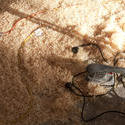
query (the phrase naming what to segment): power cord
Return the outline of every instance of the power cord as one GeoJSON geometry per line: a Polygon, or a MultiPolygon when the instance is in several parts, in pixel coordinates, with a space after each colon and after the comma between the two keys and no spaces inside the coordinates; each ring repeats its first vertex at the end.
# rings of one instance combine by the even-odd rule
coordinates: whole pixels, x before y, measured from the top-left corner
{"type": "MultiPolygon", "coordinates": [[[[85,96],[81,90],[80,89],[80,88],[75,85],[74,84],[73,80],[72,83],[69,82],[65,84],[65,87],[70,91],[77,96],[82,97],[83,97],[83,104],[81,114],[81,118],[83,122],[90,122],[97,119],[98,118],[104,115],[104,114],[111,113],[120,114],[125,116],[125,113],[120,111],[114,110],[109,110],[101,113],[97,115],[92,117],[93,118],[87,118],[89,119],[85,118],[84,113],[85,106],[86,102],[86,98],[92,97],[96,97],[95,96],[90,96],[92,95],[85,96]],[[78,93],[73,89],[75,89],[80,93],[78,93]]],[[[97,96],[101,96],[100,97],[105,95],[112,91],[112,90],[108,91],[106,94],[96,95],[97,98],[97,96]]]]}

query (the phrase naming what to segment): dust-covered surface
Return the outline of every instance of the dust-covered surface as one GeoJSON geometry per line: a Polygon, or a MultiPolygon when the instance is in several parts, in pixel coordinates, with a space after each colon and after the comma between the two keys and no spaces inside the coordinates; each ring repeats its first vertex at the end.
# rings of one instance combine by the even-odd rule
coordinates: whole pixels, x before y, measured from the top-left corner
{"type": "MultiPolygon", "coordinates": [[[[71,48],[80,44],[89,42],[96,43],[101,47],[104,57],[108,59],[108,64],[113,65],[113,56],[119,51],[124,50],[125,30],[125,5],[123,0],[56,0],[0,0],[0,32],[4,32],[8,31],[16,20],[20,18],[24,18],[18,22],[14,30],[10,34],[2,35],[0,38],[0,125],[74,125],[80,125],[84,124],[95,125],[116,125],[125,123],[124,117],[116,114],[107,114],[96,120],[89,123],[85,123],[81,122],[80,114],[82,106],[82,99],[70,93],[64,86],[66,82],[70,82],[74,74],[84,71],[86,66],[94,61],[101,63],[104,63],[99,52],[96,48],[89,47],[82,49],[82,47],[76,55],[72,53],[71,48]],[[37,29],[41,29],[43,34],[33,34],[26,42],[22,42],[33,32],[37,29]],[[25,18],[31,14],[42,10],[42,12],[31,18],[25,18]]],[[[125,111],[125,90],[121,85],[116,88],[117,95],[112,94],[101,98],[95,98],[87,100],[87,105],[85,111],[86,116],[90,117],[103,111],[111,109],[125,111]]],[[[105,93],[107,89],[97,86],[93,86],[84,81],[83,84],[82,89],[84,93],[95,94],[100,94],[105,93]]],[[[124,66],[124,62],[118,65],[124,66]]]]}

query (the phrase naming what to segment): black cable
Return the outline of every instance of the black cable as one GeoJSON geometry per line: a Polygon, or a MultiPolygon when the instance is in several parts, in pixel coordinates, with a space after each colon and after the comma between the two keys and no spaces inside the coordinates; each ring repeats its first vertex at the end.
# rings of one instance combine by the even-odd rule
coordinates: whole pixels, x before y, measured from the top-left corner
{"type": "Polygon", "coordinates": [[[125,113],[120,111],[112,110],[106,111],[99,114],[91,118],[87,119],[86,119],[83,117],[84,115],[83,116],[84,112],[85,104],[85,100],[86,98],[84,96],[83,101],[83,105],[81,115],[82,120],[85,122],[89,122],[94,120],[100,117],[105,114],[110,113],[114,113],[121,114],[125,116],[125,113]]]}
{"type": "Polygon", "coordinates": [[[114,67],[117,63],[118,61],[118,60],[117,58],[116,60],[117,56],[121,53],[119,52],[118,51],[114,57],[113,62],[114,67]]]}
{"type": "MultiPolygon", "coordinates": [[[[121,114],[125,116],[125,113],[120,111],[115,110],[111,110],[103,112],[91,118],[87,119],[84,117],[84,111],[86,102],[86,98],[90,97],[94,97],[90,95],[86,96],[84,95],[82,91],[81,91],[79,87],[77,87],[74,83],[74,77],[75,77],[82,74],[82,73],[86,73],[84,72],[80,73],[79,73],[73,76],[72,81],[71,83],[66,83],[65,86],[67,88],[76,95],[82,97],[83,97],[83,104],[81,114],[81,119],[85,122],[89,122],[95,120],[100,117],[104,115],[105,114],[110,113],[114,113],[121,114]],[[73,88],[74,88],[78,91],[79,91],[80,94],[77,93],[73,88]]],[[[103,96],[107,94],[113,90],[111,90],[109,91],[105,94],[100,95],[96,95],[96,97],[99,96],[103,96]]]]}
{"type": "MultiPolygon", "coordinates": [[[[114,66],[117,64],[120,59],[125,59],[125,58],[117,58],[117,55],[118,57],[121,53],[125,53],[125,51],[121,52],[117,52],[115,56],[114,57],[114,61],[113,59],[114,66]]],[[[123,81],[123,77],[125,77],[125,74],[120,74],[119,77],[117,73],[117,81],[122,83],[124,88],[125,88],[125,82],[123,81]]]]}
{"type": "Polygon", "coordinates": [[[93,43],[86,43],[88,44],[83,44],[72,48],[72,52],[76,54],[78,51],[79,47],[91,46],[91,45],[96,47],[96,49],[97,47],[104,61],[107,62],[107,61],[104,57],[102,53],[101,49],[97,44],[93,43]]]}
{"type": "MultiPolygon", "coordinates": [[[[72,81],[71,83],[66,83],[65,86],[67,88],[73,93],[78,96],[83,97],[83,103],[81,115],[81,119],[85,122],[89,122],[95,120],[105,114],[110,113],[114,113],[121,114],[125,116],[125,113],[120,111],[112,110],[106,111],[99,114],[93,117],[88,119],[84,118],[84,111],[86,102],[86,98],[90,97],[94,97],[90,95],[85,96],[79,87],[77,87],[74,83],[74,78],[82,74],[82,73],[86,73],[87,71],[84,72],[82,72],[77,74],[73,76],[72,81]],[[79,92],[78,94],[76,91],[75,91],[76,90],[79,92]],[[74,89],[75,87],[75,89],[74,91],[73,87],[74,89]]],[[[104,61],[107,62],[102,53],[101,49],[97,44],[93,43],[89,43],[87,44],[83,44],[72,48],[72,52],[75,54],[78,52],[79,48],[79,47],[92,46],[90,45],[94,46],[99,49],[99,51],[104,61]]],[[[114,60],[113,59],[114,67],[121,58],[116,59],[116,58],[120,53],[120,52],[116,54],[114,60]]],[[[100,95],[96,95],[96,97],[99,96],[103,96],[107,94],[112,91],[115,92],[114,87],[115,83],[112,88],[112,89],[105,94],[100,95]]],[[[118,76],[117,72],[116,74],[117,76],[117,80],[119,80],[123,83],[122,77],[123,77],[122,75],[118,76]]],[[[115,82],[115,72],[114,74],[114,84],[115,82]]],[[[124,51],[123,53],[125,53],[124,51]]]]}

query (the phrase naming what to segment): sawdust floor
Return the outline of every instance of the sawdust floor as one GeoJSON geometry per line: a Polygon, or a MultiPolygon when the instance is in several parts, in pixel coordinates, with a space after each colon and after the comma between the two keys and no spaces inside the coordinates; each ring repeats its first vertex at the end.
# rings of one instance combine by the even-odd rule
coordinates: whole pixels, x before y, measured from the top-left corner
{"type": "MultiPolygon", "coordinates": [[[[115,114],[107,114],[96,120],[89,123],[82,123],[81,121],[80,114],[82,106],[82,99],[70,93],[64,86],[66,82],[70,82],[73,75],[84,70],[87,65],[92,62],[88,58],[93,58],[100,63],[104,63],[97,49],[89,47],[88,48],[80,49],[78,54],[76,55],[71,52],[71,47],[84,43],[95,42],[102,48],[105,58],[108,58],[109,64],[112,65],[113,56],[118,50],[116,44],[105,42],[105,37],[111,38],[112,32],[104,32],[105,24],[107,24],[111,16],[116,15],[120,21],[120,16],[124,15],[124,3],[119,0],[103,1],[105,0],[81,0],[77,1],[71,0],[70,1],[66,0],[25,0],[0,0],[0,32],[8,31],[16,20],[23,17],[24,19],[19,21],[13,31],[0,37],[0,125],[72,125],[80,125],[84,124],[93,125],[120,125],[125,123],[124,117],[115,114]],[[33,34],[26,42],[22,42],[29,34],[39,27],[43,32],[41,36],[33,34]],[[26,18],[25,17],[40,10],[44,10],[44,12],[36,15],[31,18],[26,18]]],[[[118,96],[113,94],[99,98],[94,98],[87,100],[87,104],[85,112],[87,118],[106,110],[113,109],[123,111],[125,111],[125,101],[124,99],[125,91],[123,87],[119,87],[117,91],[118,96]]],[[[93,88],[85,82],[83,82],[84,87],[82,88],[84,93],[98,94],[105,93],[105,89],[100,87],[93,88]]]]}

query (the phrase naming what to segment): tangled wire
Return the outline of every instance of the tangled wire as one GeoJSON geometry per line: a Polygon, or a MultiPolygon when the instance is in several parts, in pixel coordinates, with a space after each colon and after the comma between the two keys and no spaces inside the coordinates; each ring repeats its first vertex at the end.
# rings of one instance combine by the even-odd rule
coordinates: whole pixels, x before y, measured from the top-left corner
{"type": "MultiPolygon", "coordinates": [[[[78,77],[79,75],[87,73],[87,71],[83,71],[85,72],[81,72],[73,76],[72,81],[65,84],[65,86],[66,88],[77,96],[79,96],[83,98],[83,104],[81,114],[81,118],[83,121],[84,122],[89,122],[95,120],[105,114],[110,113],[120,114],[125,116],[125,112],[123,112],[115,110],[109,110],[101,113],[97,115],[92,117],[93,118],[85,118],[84,113],[86,102],[86,98],[94,97],[92,95],[88,95],[86,96],[79,87],[75,85],[74,78],[78,77]]],[[[112,87],[107,93],[99,95],[96,95],[96,97],[99,96],[101,97],[111,92],[112,90],[114,93],[115,80],[115,76],[117,81],[122,83],[124,87],[124,85],[125,85],[123,80],[124,76],[124,74],[117,75],[119,74],[115,72],[113,72],[114,80],[114,85],[113,83],[112,87]]],[[[79,47],[93,46],[97,48],[98,48],[99,52],[100,52],[102,57],[105,62],[107,62],[103,55],[100,47],[96,44],[92,43],[87,43],[89,44],[83,44],[79,46],[75,47],[72,48],[72,52],[76,54],[78,51],[79,47]]],[[[114,69],[116,65],[120,59],[125,59],[123,58],[117,58],[117,56],[125,52],[120,52],[116,54],[114,58],[114,69]]]]}

